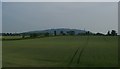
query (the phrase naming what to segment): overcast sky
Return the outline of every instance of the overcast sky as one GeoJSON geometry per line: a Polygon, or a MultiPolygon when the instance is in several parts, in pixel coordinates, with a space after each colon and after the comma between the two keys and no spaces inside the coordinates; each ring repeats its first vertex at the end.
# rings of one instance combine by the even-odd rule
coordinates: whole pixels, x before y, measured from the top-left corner
{"type": "Polygon", "coordinates": [[[0,34],[2,31],[2,2],[0,2],[0,34]]]}
{"type": "Polygon", "coordinates": [[[118,2],[120,0],[1,0],[4,2],[118,2]]]}
{"type": "Polygon", "coordinates": [[[65,3],[59,2],[53,3],[45,2],[47,3],[37,2],[17,2],[3,2],[3,8],[2,6],[3,16],[3,32],[21,32],[37,30],[41,30],[55,28],[66,28],[79,29],[83,29],[88,30],[92,32],[100,32],[105,33],[109,30],[111,30],[113,29],[117,31],[118,25],[118,12],[117,12],[118,7],[116,2],[92,2],[87,2],[65,3]]]}

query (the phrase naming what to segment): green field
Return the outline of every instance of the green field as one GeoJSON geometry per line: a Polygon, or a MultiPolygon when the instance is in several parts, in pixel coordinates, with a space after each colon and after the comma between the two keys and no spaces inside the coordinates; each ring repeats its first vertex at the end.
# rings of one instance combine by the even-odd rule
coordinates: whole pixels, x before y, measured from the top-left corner
{"type": "Polygon", "coordinates": [[[22,36],[2,36],[2,39],[17,39],[22,38],[22,36]]]}
{"type": "Polygon", "coordinates": [[[2,47],[3,53],[3,67],[84,67],[82,66],[87,67],[91,66],[100,67],[105,67],[110,66],[108,67],[113,67],[117,66],[118,62],[118,37],[116,36],[57,36],[55,37],[36,38],[34,39],[16,40],[8,41],[3,41],[3,49],[2,47]]]}

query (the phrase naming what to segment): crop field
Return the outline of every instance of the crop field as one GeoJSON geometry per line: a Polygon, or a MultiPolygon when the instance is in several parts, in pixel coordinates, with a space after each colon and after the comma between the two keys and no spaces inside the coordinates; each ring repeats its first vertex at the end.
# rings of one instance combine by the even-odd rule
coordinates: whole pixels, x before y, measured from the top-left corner
{"type": "Polygon", "coordinates": [[[6,40],[13,39],[21,39],[23,37],[21,36],[4,36],[0,37],[4,40],[5,38],[6,40]]]}
{"type": "Polygon", "coordinates": [[[57,36],[53,37],[50,37],[40,38],[21,40],[3,41],[3,49],[2,47],[3,53],[3,67],[105,67],[109,66],[110,67],[114,67],[118,65],[118,37],[116,36],[57,36]]]}

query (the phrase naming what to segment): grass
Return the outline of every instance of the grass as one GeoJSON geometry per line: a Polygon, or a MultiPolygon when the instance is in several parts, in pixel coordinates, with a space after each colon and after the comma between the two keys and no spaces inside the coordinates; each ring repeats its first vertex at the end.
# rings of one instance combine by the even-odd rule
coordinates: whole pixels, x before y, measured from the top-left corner
{"type": "Polygon", "coordinates": [[[59,36],[55,37],[39,38],[33,39],[19,40],[7,41],[3,41],[3,67],[82,67],[87,66],[100,67],[104,67],[108,66],[112,67],[117,66],[118,60],[118,44],[117,46],[118,42],[117,36],[59,36]]]}
{"type": "Polygon", "coordinates": [[[1,36],[2,40],[17,40],[22,38],[22,36],[2,36],[2,38],[1,36]]]}

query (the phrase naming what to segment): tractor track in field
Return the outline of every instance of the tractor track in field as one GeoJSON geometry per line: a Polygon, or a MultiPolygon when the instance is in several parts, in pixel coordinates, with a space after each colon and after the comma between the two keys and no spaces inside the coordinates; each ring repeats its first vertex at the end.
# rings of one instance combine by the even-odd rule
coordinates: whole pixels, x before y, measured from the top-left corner
{"type": "Polygon", "coordinates": [[[78,47],[74,54],[72,58],[69,63],[69,65],[72,63],[76,55],[79,50],[79,49],[78,47]]]}
{"type": "Polygon", "coordinates": [[[88,47],[89,37],[88,35],[87,40],[84,45],[82,49],[81,48],[81,51],[79,46],[76,51],[74,53],[69,63],[69,65],[71,65],[74,59],[75,60],[76,60],[75,57],[77,54],[78,52],[79,55],[77,60],[77,64],[80,64],[81,56],[83,52],[86,47],[87,45],[88,47]],[[80,50],[80,52],[78,51],[80,50]]]}
{"type": "Polygon", "coordinates": [[[88,45],[89,40],[89,36],[88,35],[87,40],[84,46],[80,52],[77,60],[77,64],[81,64],[80,63],[81,56],[84,50],[88,45]]]}

